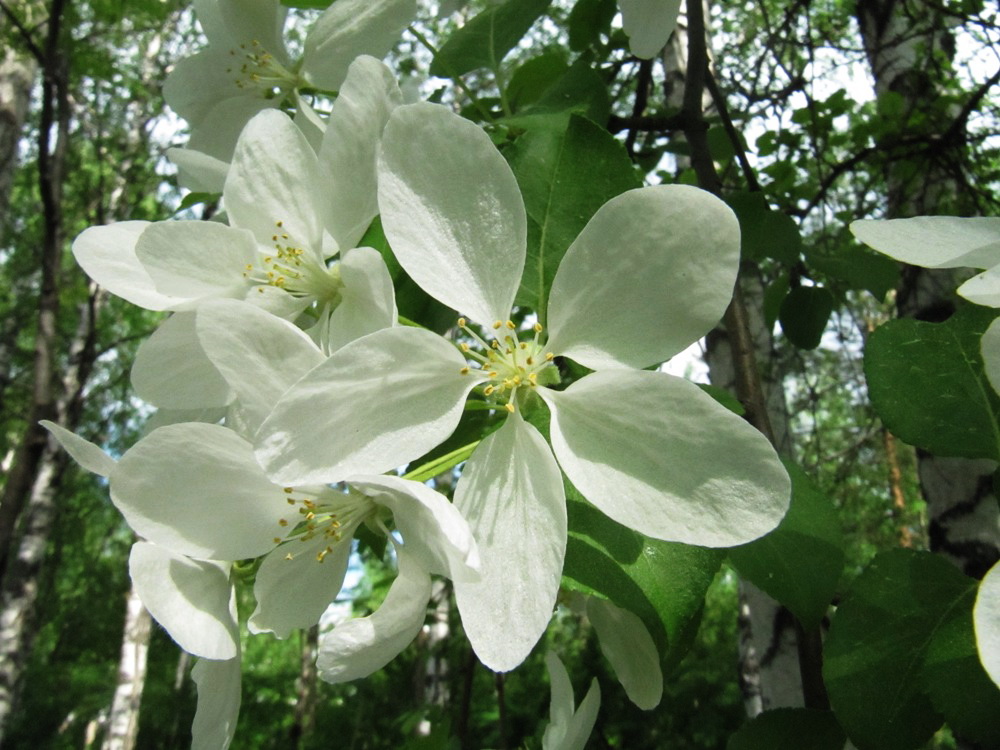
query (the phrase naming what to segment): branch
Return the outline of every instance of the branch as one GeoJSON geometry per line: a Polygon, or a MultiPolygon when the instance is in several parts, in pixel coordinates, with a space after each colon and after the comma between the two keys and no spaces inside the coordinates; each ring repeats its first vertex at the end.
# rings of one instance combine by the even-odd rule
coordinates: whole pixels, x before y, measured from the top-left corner
{"type": "Polygon", "coordinates": [[[31,35],[31,32],[9,7],[4,0],[0,0],[0,10],[10,21],[17,30],[29,52],[41,66],[45,64],[45,57],[43,51],[34,41],[31,35]]]}

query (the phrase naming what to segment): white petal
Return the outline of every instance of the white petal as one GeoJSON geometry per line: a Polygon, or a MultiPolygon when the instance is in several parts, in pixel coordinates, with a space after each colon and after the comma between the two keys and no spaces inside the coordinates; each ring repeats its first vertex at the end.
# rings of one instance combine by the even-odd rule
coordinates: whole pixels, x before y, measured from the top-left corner
{"type": "Polygon", "coordinates": [[[161,408],[176,409],[204,409],[224,406],[232,401],[233,393],[200,344],[196,333],[194,312],[177,312],[162,323],[151,336],[140,345],[131,374],[132,384],[139,397],[161,408]]]}
{"type": "Polygon", "coordinates": [[[227,417],[227,407],[211,407],[199,409],[157,409],[146,421],[143,426],[142,435],[147,435],[156,429],[163,426],[185,422],[195,422],[218,423],[227,417]]]}
{"type": "Polygon", "coordinates": [[[304,374],[326,359],[306,334],[289,322],[244,302],[219,300],[202,304],[196,314],[197,337],[214,366],[233,390],[243,411],[243,417],[254,433],[283,392],[304,374]]]}
{"type": "Polygon", "coordinates": [[[612,199],[599,209],[566,253],[553,281],[548,308],[549,350],[570,357],[593,369],[625,366],[642,368],[664,361],[706,334],[720,320],[731,298],[739,263],[740,237],[738,221],[729,207],[711,194],[691,186],[671,185],[634,189],[612,199]]]}
{"type": "Polygon", "coordinates": [[[279,518],[288,508],[282,489],[269,482],[254,461],[251,446],[232,431],[220,426],[201,423],[185,423],[162,427],[141,440],[124,454],[111,478],[112,499],[138,534],[178,553],[201,559],[236,560],[259,556],[273,548],[279,518]]]}
{"type": "Polygon", "coordinates": [[[242,94],[226,71],[232,64],[228,49],[210,47],[177,61],[164,82],[163,92],[166,102],[179,116],[193,124],[203,119],[219,101],[242,94]]]}
{"type": "Polygon", "coordinates": [[[431,580],[425,571],[401,550],[398,555],[399,573],[381,606],[370,616],[345,621],[321,637],[317,666],[321,678],[328,682],[337,683],[366,677],[384,666],[413,641],[423,625],[431,592],[431,580]]]}
{"type": "Polygon", "coordinates": [[[556,601],[566,547],[567,521],[562,475],[543,437],[515,412],[500,429],[483,440],[467,463],[455,492],[455,504],[469,522],[479,546],[481,581],[476,583],[455,582],[456,597],[464,628],[478,657],[489,668],[498,671],[512,670],[525,659],[548,625],[556,601]]]}
{"type": "MultiPolygon", "coordinates": [[[[288,9],[276,0],[217,0],[219,18],[228,37],[233,42],[250,46],[256,41],[261,49],[283,63],[287,60],[282,33],[288,9]]],[[[210,36],[213,46],[217,41],[210,36]]]]}
{"type": "MultiPolygon", "coordinates": [[[[960,286],[956,293],[975,304],[992,307],[1000,307],[1000,266],[988,269],[984,272],[970,279],[960,286]]],[[[1000,248],[997,253],[1000,255],[1000,248]]]]}
{"type": "Polygon", "coordinates": [[[151,223],[144,221],[125,221],[110,225],[90,227],[79,235],[73,242],[72,251],[77,262],[92,279],[112,293],[132,303],[149,310],[169,310],[185,300],[158,291],[153,280],[136,255],[136,245],[140,236],[151,223]]]}
{"type": "Polygon", "coordinates": [[[303,97],[296,97],[297,107],[293,119],[296,125],[300,129],[314,151],[318,154],[327,128],[326,120],[319,115],[303,97]]]}
{"type": "Polygon", "coordinates": [[[178,183],[183,187],[196,192],[215,193],[221,193],[229,168],[228,163],[207,154],[187,148],[168,148],[165,153],[168,159],[178,167],[178,183]]]}
{"type": "Polygon", "coordinates": [[[354,527],[342,529],[342,541],[333,544],[322,534],[308,541],[294,541],[283,544],[267,556],[258,571],[254,587],[257,607],[248,623],[251,633],[272,632],[280,639],[287,638],[294,629],[310,627],[318,623],[322,614],[334,600],[341,589],[349,560],[354,527]],[[316,555],[329,546],[332,551],[319,560],[316,555]]]}
{"type": "Polygon", "coordinates": [[[396,108],[386,126],[380,163],[378,192],[383,226],[397,259],[413,280],[436,299],[484,325],[507,319],[521,278],[526,252],[526,215],[521,195],[512,172],[483,129],[440,105],[423,103],[396,108]]]}
{"type": "Polygon", "coordinates": [[[924,216],[904,219],[855,221],[849,227],[857,239],[878,251],[905,263],[931,268],[969,267],[986,268],[1000,263],[1000,218],[994,217],[961,218],[948,216],[924,216]]]}
{"type": "Polygon", "coordinates": [[[383,63],[369,56],[361,56],[352,63],[345,81],[333,105],[319,155],[319,162],[327,181],[326,205],[331,213],[327,220],[327,227],[341,248],[351,248],[357,244],[378,212],[376,185],[377,151],[383,130],[392,110],[402,102],[402,96],[394,75],[383,63]]]}
{"type": "Polygon", "coordinates": [[[230,221],[233,225],[252,231],[258,242],[268,247],[278,244],[297,247],[315,255],[317,260],[322,241],[323,225],[316,203],[327,200],[328,196],[323,195],[316,155],[301,131],[288,116],[278,110],[267,110],[254,116],[240,135],[224,190],[224,198],[230,221]]]}
{"type": "Polygon", "coordinates": [[[454,580],[478,581],[479,554],[477,546],[469,525],[456,507],[441,494],[423,484],[388,475],[374,476],[355,476],[348,481],[351,486],[392,511],[396,526],[402,535],[406,554],[429,573],[444,575],[454,580]]]}
{"type": "Polygon", "coordinates": [[[552,697],[550,711],[551,720],[544,733],[542,745],[543,750],[583,750],[593,728],[600,705],[600,689],[596,678],[592,680],[590,688],[578,711],[574,708],[574,696],[568,673],[558,656],[549,651],[546,655],[546,665],[549,673],[552,697]]]}
{"type": "Polygon", "coordinates": [[[192,726],[192,750],[227,750],[236,731],[241,701],[241,658],[237,657],[226,661],[199,660],[192,670],[191,675],[197,687],[198,697],[196,711],[192,726]]]}
{"type": "Polygon", "coordinates": [[[622,370],[591,373],[562,392],[538,389],[552,409],[551,442],[563,471],[586,498],[614,520],[654,538],[712,547],[735,546],[759,537],[775,528],[789,507],[790,480],[771,446],[759,432],[690,382],[664,373],[622,370]]]}
{"type": "Polygon", "coordinates": [[[676,26],[682,0],[619,0],[619,5],[622,15],[622,25],[625,32],[629,37],[629,45],[633,54],[639,58],[648,59],[655,57],[663,48],[676,26]]]}
{"type": "Polygon", "coordinates": [[[191,124],[191,134],[188,141],[187,147],[210,155],[224,162],[228,163],[232,161],[236,144],[243,129],[252,118],[262,111],[275,109],[280,101],[277,97],[265,99],[258,95],[248,95],[237,89],[239,94],[216,99],[202,117],[196,120],[188,120],[191,124]]]}
{"type": "Polygon", "coordinates": [[[239,635],[236,617],[235,592],[229,580],[228,566],[217,562],[192,560],[156,545],[140,541],[133,545],[129,561],[129,572],[139,597],[150,613],[182,649],[194,655],[208,659],[223,660],[235,658],[239,652],[239,635]]]}
{"type": "Polygon", "coordinates": [[[194,300],[205,298],[244,296],[250,283],[243,277],[246,264],[256,261],[256,244],[251,233],[215,222],[190,220],[158,222],[149,226],[141,235],[136,246],[136,253],[160,292],[179,298],[194,300]]]}
{"type": "Polygon", "coordinates": [[[981,341],[981,349],[984,365],[985,374],[995,390],[1000,394],[1000,318],[993,321],[983,335],[981,341]]]}
{"type": "Polygon", "coordinates": [[[382,473],[419,457],[448,437],[458,425],[467,393],[484,377],[476,374],[460,375],[466,361],[448,341],[428,331],[407,326],[380,330],[346,345],[288,390],[262,426],[257,439],[257,458],[272,478],[285,484],[339,481],[356,474],[382,473]]]}
{"type": "Polygon", "coordinates": [[[57,424],[48,420],[43,420],[39,423],[45,427],[74,460],[83,468],[99,476],[108,477],[115,468],[118,463],[100,447],[57,424]]]}
{"type": "Polygon", "coordinates": [[[996,684],[1000,687],[1000,563],[997,563],[987,572],[980,584],[973,612],[973,618],[978,650],[981,662],[987,673],[996,684]]]}
{"type": "Polygon", "coordinates": [[[642,621],[633,613],[597,597],[588,597],[586,608],[587,616],[596,631],[602,652],[611,664],[615,673],[631,701],[642,710],[651,710],[658,705],[662,697],[663,681],[659,655],[651,636],[642,621]]]}
{"type": "Polygon", "coordinates": [[[342,300],[332,314],[329,322],[328,351],[332,353],[348,343],[378,330],[396,325],[398,317],[392,280],[387,267],[380,253],[372,248],[357,248],[344,254],[340,264],[340,272],[343,283],[342,300]]]}
{"type": "Polygon", "coordinates": [[[303,72],[310,82],[321,89],[334,90],[339,89],[347,74],[350,63],[362,53],[382,58],[399,39],[402,32],[413,20],[416,14],[416,0],[338,0],[323,13],[313,26],[306,39],[303,72]]]}

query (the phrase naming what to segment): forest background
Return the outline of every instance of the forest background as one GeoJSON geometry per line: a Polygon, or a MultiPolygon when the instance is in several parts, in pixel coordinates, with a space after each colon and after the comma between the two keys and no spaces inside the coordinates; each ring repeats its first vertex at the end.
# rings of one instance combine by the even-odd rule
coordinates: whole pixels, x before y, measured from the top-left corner
{"type": "MultiPolygon", "coordinates": [[[[1000,526],[994,480],[998,402],[994,393],[975,402],[948,363],[960,354],[983,383],[975,346],[953,344],[984,330],[996,313],[958,302],[956,273],[903,267],[862,247],[847,230],[854,219],[936,214],[996,216],[1000,170],[994,90],[1000,79],[1000,34],[996,5],[974,0],[805,0],[708,4],[685,14],[663,52],[649,61],[631,56],[614,0],[475,0],[455,9],[428,2],[388,59],[415,96],[444,101],[487,127],[509,160],[534,119],[549,117],[539,148],[566,149],[566,201],[594,210],[610,195],[641,183],[693,183],[722,195],[738,214],[743,234],[742,311],[706,339],[695,373],[739,397],[732,405],[769,428],[783,456],[796,465],[797,524],[768,551],[735,551],[689,577],[682,565],[663,589],[693,592],[653,601],[655,614],[675,629],[664,657],[665,691],[660,707],[645,713],[626,700],[586,623],[561,608],[544,640],[564,655],[578,693],[597,675],[605,695],[590,747],[708,748],[777,747],[781,734],[815,737],[815,747],[843,747],[845,731],[860,748],[1000,747],[1000,693],[969,653],[971,625],[943,619],[942,610],[970,611],[976,581],[1000,558],[1000,526]],[[920,354],[895,366],[864,352],[891,350],[916,329],[879,328],[897,317],[905,325],[934,325],[920,354]],[[492,13],[492,54],[485,57],[460,32],[471,20],[492,13]],[[745,333],[734,351],[755,357],[761,391],[739,382],[730,343],[745,333]],[[924,642],[944,629],[954,653],[938,653],[924,642]],[[836,637],[838,606],[848,598],[854,605],[836,637]]],[[[134,537],[108,499],[106,486],[72,464],[35,425],[50,417],[118,454],[141,434],[148,409],[130,394],[129,369],[136,348],[160,319],[102,291],[73,263],[68,244],[85,227],[128,219],[207,218],[215,208],[209,196],[184,197],[162,152],[184,138],[159,91],[170,65],[203,43],[189,7],[173,0],[0,0],[0,483],[0,737],[8,747],[177,747],[186,745],[195,703],[189,658],[137,607],[125,564],[134,537]]],[[[283,641],[261,636],[244,642],[243,712],[234,747],[325,747],[337,736],[350,748],[539,747],[549,700],[541,647],[512,674],[495,675],[479,665],[462,635],[447,585],[440,586],[423,635],[395,661],[368,680],[333,687],[316,680],[316,630],[283,641]]],[[[387,561],[362,549],[357,586],[341,594],[345,609],[363,615],[382,601],[391,575],[387,561]]],[[[440,314],[398,270],[399,309],[427,317],[440,314]]],[[[299,0],[292,17],[306,19],[328,3],[299,0]]]]}

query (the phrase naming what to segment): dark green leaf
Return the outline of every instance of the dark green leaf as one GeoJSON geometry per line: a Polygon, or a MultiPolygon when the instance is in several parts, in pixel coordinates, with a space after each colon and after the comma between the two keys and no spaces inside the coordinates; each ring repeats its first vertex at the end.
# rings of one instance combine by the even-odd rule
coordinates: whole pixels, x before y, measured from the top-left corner
{"type": "Polygon", "coordinates": [[[515,71],[507,88],[507,99],[512,111],[516,113],[536,101],[570,69],[563,53],[558,51],[546,53],[530,59],[515,71]]]}
{"type": "Polygon", "coordinates": [[[586,501],[567,483],[569,533],[563,583],[569,588],[587,593],[595,593],[632,612],[641,618],[666,661],[671,664],[683,657],[684,647],[697,625],[706,591],[721,563],[723,551],[649,539],[609,519],[586,501]]]}
{"type": "Polygon", "coordinates": [[[896,285],[899,275],[899,265],[887,256],[864,249],[853,243],[846,242],[837,246],[834,253],[824,253],[818,248],[811,248],[806,251],[806,258],[809,268],[841,282],[849,289],[867,290],[879,300],[884,299],[886,293],[896,285]]]}
{"type": "Polygon", "coordinates": [[[332,5],[334,0],[281,0],[281,4],[289,8],[310,9],[325,9],[332,5]]]}
{"type": "Polygon", "coordinates": [[[569,16],[568,22],[569,44],[571,50],[578,52],[584,50],[598,41],[601,34],[609,32],[611,22],[618,9],[614,0],[577,0],[569,16]]]}
{"type": "Polygon", "coordinates": [[[1000,747],[1000,690],[983,669],[978,653],[972,618],[972,610],[975,600],[976,588],[971,588],[956,604],[951,611],[951,617],[939,628],[929,646],[925,660],[924,679],[931,701],[955,733],[984,747],[1000,747]]]}
{"type": "Polygon", "coordinates": [[[731,392],[723,388],[713,385],[698,383],[697,386],[714,398],[718,402],[737,415],[742,416],[746,413],[745,407],[731,392]]]}
{"type": "Polygon", "coordinates": [[[847,739],[832,712],[801,708],[779,708],[762,713],[731,736],[726,750],[842,750],[847,739]]]}
{"type": "Polygon", "coordinates": [[[552,0],[508,0],[502,4],[492,6],[480,13],[459,29],[440,47],[430,66],[431,76],[456,77],[480,68],[497,69],[505,55],[517,44],[539,16],[543,14],[552,0]]]}
{"type": "Polygon", "coordinates": [[[216,202],[221,198],[221,194],[217,193],[195,192],[190,192],[182,199],[175,213],[178,213],[199,204],[216,202]]]}
{"type": "Polygon", "coordinates": [[[814,349],[819,345],[828,320],[834,306],[834,299],[831,293],[823,287],[814,286],[793,288],[782,302],[779,312],[779,320],[783,332],[793,344],[802,349],[814,349]]]}
{"type": "Polygon", "coordinates": [[[730,558],[739,573],[785,606],[795,615],[806,630],[818,627],[832,600],[844,565],[843,539],[836,510],[828,498],[821,493],[802,470],[790,462],[784,462],[792,481],[792,501],[788,513],[776,529],[762,538],[730,550],[730,558]]]}
{"type": "Polygon", "coordinates": [[[767,330],[773,330],[774,324],[778,320],[781,304],[788,293],[790,286],[790,281],[788,273],[784,273],[772,282],[765,291],[763,302],[763,309],[767,330]]]}
{"type": "Polygon", "coordinates": [[[925,690],[924,661],[930,644],[962,607],[962,601],[976,584],[939,555],[908,550],[895,550],[879,554],[846,594],[834,618],[824,649],[824,677],[832,707],[842,727],[859,750],[908,750],[919,747],[930,738],[943,721],[925,690]]]}
{"type": "Polygon", "coordinates": [[[566,73],[544,92],[540,98],[521,112],[511,117],[504,118],[503,122],[513,128],[530,131],[538,127],[552,127],[551,123],[561,120],[561,127],[565,127],[570,115],[574,113],[580,114],[597,123],[606,122],[610,111],[610,102],[604,81],[585,58],[581,56],[566,73]]]}
{"type": "Polygon", "coordinates": [[[1000,401],[985,377],[980,351],[981,335],[997,315],[997,310],[964,304],[953,316],[943,323],[932,323],[907,319],[889,321],[872,333],[867,342],[864,363],[870,398],[878,414],[888,429],[904,441],[939,455],[1000,459],[1000,443],[997,417],[1000,401]]]}
{"type": "Polygon", "coordinates": [[[772,210],[763,194],[759,192],[731,194],[726,200],[739,219],[741,232],[741,251],[743,259],[759,261],[765,258],[772,258],[790,265],[797,262],[802,245],[798,227],[794,220],[780,212],[772,210]]]}
{"type": "Polygon", "coordinates": [[[522,305],[528,305],[544,316],[548,289],[565,252],[596,210],[609,199],[640,184],[622,145],[606,131],[585,118],[574,115],[564,127],[557,120],[550,122],[551,127],[540,127],[525,133],[505,152],[520,186],[529,220],[527,261],[516,301],[522,305]]]}

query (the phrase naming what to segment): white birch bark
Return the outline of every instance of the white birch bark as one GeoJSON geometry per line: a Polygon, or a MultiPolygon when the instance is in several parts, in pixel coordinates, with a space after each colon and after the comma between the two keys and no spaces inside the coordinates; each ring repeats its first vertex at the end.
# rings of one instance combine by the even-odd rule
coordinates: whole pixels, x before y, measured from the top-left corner
{"type": "Polygon", "coordinates": [[[132,750],[135,746],[139,728],[139,715],[141,700],[145,683],[151,627],[151,619],[133,586],[130,590],[127,599],[125,623],[118,672],[118,683],[112,703],[108,720],[108,727],[101,750],[132,750]]]}

